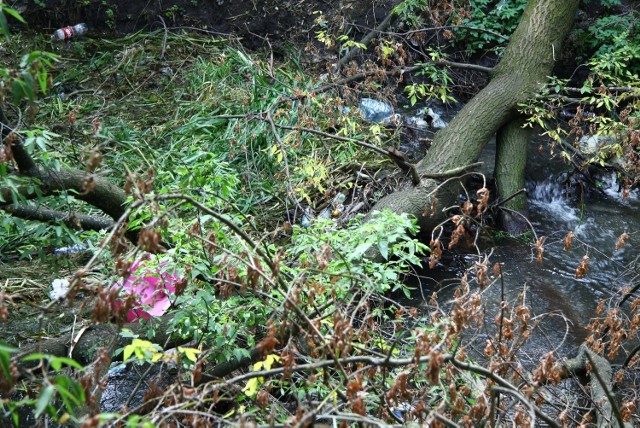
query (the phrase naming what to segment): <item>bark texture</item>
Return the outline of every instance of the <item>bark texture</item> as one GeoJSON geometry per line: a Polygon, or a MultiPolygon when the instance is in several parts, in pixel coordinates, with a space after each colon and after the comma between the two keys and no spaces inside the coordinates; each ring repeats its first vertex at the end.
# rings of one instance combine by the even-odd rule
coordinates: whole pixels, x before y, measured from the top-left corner
{"type": "MultiPolygon", "coordinates": [[[[517,105],[535,94],[539,84],[544,82],[551,71],[562,42],[572,24],[579,0],[530,0],[500,62],[494,69],[489,84],[476,95],[456,116],[447,127],[438,132],[428,153],[417,165],[419,174],[426,175],[445,172],[475,162],[488,141],[503,127],[518,117],[517,105]]],[[[445,200],[458,193],[456,181],[423,179],[420,184],[403,189],[380,200],[374,209],[381,210],[389,207],[392,211],[411,213],[419,218],[424,232],[430,230],[443,219],[443,212],[427,217],[421,215],[430,205],[437,191],[438,200],[445,200]]]]}
{"type": "MultiPolygon", "coordinates": [[[[47,196],[65,191],[71,191],[75,198],[86,202],[99,209],[112,218],[113,222],[103,218],[92,218],[88,216],[69,216],[76,226],[86,226],[91,229],[97,229],[111,226],[121,218],[126,209],[125,205],[127,197],[124,191],[111,183],[107,179],[88,172],[73,168],[62,168],[58,171],[44,168],[36,164],[24,147],[18,137],[10,145],[10,150],[17,167],[16,176],[24,179],[24,183],[17,190],[24,199],[32,199],[41,195],[47,196]],[[33,191],[36,187],[38,192],[33,191]]],[[[13,188],[0,188],[0,203],[0,209],[19,217],[28,218],[44,221],[58,221],[63,214],[36,207],[23,206],[11,204],[13,188]]]]}
{"type": "Polygon", "coordinates": [[[20,175],[39,180],[42,183],[41,188],[45,196],[57,193],[66,190],[75,191],[74,197],[88,203],[102,211],[114,219],[114,221],[118,221],[125,211],[126,195],[122,189],[110,183],[107,179],[76,169],[70,168],[57,171],[47,170],[41,167],[37,167],[20,175]],[[92,180],[95,186],[86,186],[85,181],[92,180]]]}
{"type": "Polygon", "coordinates": [[[522,128],[523,121],[518,119],[510,121],[499,129],[496,138],[497,145],[494,177],[495,175],[498,194],[501,200],[505,200],[501,207],[506,209],[499,212],[499,222],[504,230],[513,235],[518,235],[527,231],[528,225],[525,219],[527,212],[527,201],[524,193],[517,193],[525,187],[525,169],[527,157],[527,146],[530,139],[531,132],[530,128],[522,128]]]}
{"type": "MultiPolygon", "coordinates": [[[[66,333],[59,337],[44,339],[36,343],[20,347],[20,355],[27,355],[34,353],[42,353],[57,356],[69,356],[82,365],[87,365],[91,363],[97,358],[99,350],[103,348],[107,350],[107,354],[111,356],[115,350],[131,343],[131,339],[119,335],[120,329],[114,324],[95,324],[80,334],[76,331],[74,337],[73,332],[66,333]]],[[[157,324],[153,330],[153,337],[145,337],[150,341],[160,344],[166,349],[183,344],[187,341],[170,336],[168,327],[173,315],[166,315],[157,319],[157,324]]],[[[142,324],[135,322],[122,325],[134,333],[144,337],[147,332],[146,327],[142,324]]],[[[24,363],[22,367],[29,367],[37,362],[24,363]]]]}
{"type": "Polygon", "coordinates": [[[593,352],[583,343],[580,347],[577,356],[571,359],[567,360],[558,367],[560,377],[564,379],[572,375],[582,376],[588,375],[593,403],[597,409],[597,428],[617,427],[624,428],[630,428],[634,425],[628,422],[624,422],[617,406],[615,394],[613,392],[613,370],[610,363],[603,357],[593,352]]]}
{"type": "Polygon", "coordinates": [[[109,229],[114,226],[115,222],[108,218],[104,217],[92,216],[76,213],[72,213],[50,210],[39,206],[23,205],[7,205],[0,208],[14,217],[50,223],[61,221],[70,227],[82,230],[95,230],[97,231],[109,229]]]}

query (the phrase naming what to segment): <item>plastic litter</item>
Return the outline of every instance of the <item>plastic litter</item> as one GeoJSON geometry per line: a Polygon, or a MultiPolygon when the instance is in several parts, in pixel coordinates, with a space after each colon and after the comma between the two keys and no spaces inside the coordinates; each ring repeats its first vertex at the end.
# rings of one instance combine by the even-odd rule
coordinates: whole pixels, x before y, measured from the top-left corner
{"type": "Polygon", "coordinates": [[[397,407],[391,408],[391,412],[401,421],[405,422],[405,417],[407,416],[411,417],[411,413],[415,410],[415,406],[409,403],[405,402],[400,402],[397,407]]]}
{"type": "Polygon", "coordinates": [[[433,111],[433,109],[429,107],[424,108],[419,110],[417,114],[417,118],[423,118],[426,122],[430,123],[430,127],[434,129],[441,129],[447,126],[446,122],[441,118],[441,115],[433,111]]]}
{"type": "MultiPolygon", "coordinates": [[[[317,218],[322,219],[327,219],[336,218],[340,216],[344,210],[344,206],[342,203],[346,200],[346,196],[342,193],[338,193],[327,207],[326,207],[318,214],[317,218]]],[[[316,217],[310,207],[307,207],[301,219],[301,225],[306,228],[310,226],[316,217]]]]}
{"type": "Polygon", "coordinates": [[[318,216],[318,218],[325,219],[335,218],[339,216],[342,212],[344,208],[342,204],[346,199],[346,195],[340,193],[336,195],[330,204],[322,210],[318,216]]]}
{"type": "Polygon", "coordinates": [[[416,116],[412,116],[407,118],[405,122],[408,127],[415,128],[419,130],[429,129],[429,124],[426,120],[421,117],[416,116]]]}
{"type": "Polygon", "coordinates": [[[315,217],[310,207],[307,207],[304,214],[302,215],[301,220],[301,226],[305,228],[306,228],[310,227],[315,217]]]}
{"type": "Polygon", "coordinates": [[[65,279],[54,279],[51,285],[51,289],[49,292],[49,296],[50,300],[55,301],[60,300],[68,293],[69,289],[70,282],[65,279]]]}
{"type": "Polygon", "coordinates": [[[62,247],[55,249],[54,248],[53,254],[57,256],[67,255],[67,256],[72,254],[79,253],[83,252],[88,250],[89,249],[85,246],[81,244],[75,244],[75,245],[67,247],[62,247]]]}
{"type": "Polygon", "coordinates": [[[597,135],[586,135],[581,137],[578,143],[580,149],[583,153],[588,154],[594,153],[598,151],[602,146],[615,143],[615,138],[610,136],[595,134],[597,135]]]}
{"type": "Polygon", "coordinates": [[[76,37],[84,34],[88,31],[88,27],[85,23],[81,23],[73,26],[69,26],[61,28],[55,31],[51,37],[52,40],[61,41],[69,41],[76,37]]]}
{"type": "Polygon", "coordinates": [[[402,120],[401,115],[395,114],[392,106],[386,103],[370,98],[364,98],[360,101],[359,108],[364,119],[370,122],[382,124],[387,126],[400,124],[402,120]]]}
{"type": "Polygon", "coordinates": [[[108,372],[109,375],[112,376],[118,375],[124,372],[127,366],[123,363],[120,363],[109,369],[108,372]]]}

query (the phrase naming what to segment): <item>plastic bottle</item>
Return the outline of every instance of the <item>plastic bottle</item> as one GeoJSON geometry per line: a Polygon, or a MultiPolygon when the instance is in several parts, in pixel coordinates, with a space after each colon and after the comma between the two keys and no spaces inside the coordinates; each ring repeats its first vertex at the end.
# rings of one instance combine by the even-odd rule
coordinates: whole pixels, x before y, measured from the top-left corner
{"type": "Polygon", "coordinates": [[[67,255],[68,256],[73,254],[87,251],[88,249],[87,247],[81,244],[75,244],[75,245],[64,247],[54,249],[53,254],[57,256],[67,255]]]}
{"type": "Polygon", "coordinates": [[[76,25],[61,28],[55,31],[53,35],[51,36],[52,40],[63,41],[69,41],[74,38],[81,35],[86,33],[88,29],[87,25],[85,23],[81,23],[76,25]]]}

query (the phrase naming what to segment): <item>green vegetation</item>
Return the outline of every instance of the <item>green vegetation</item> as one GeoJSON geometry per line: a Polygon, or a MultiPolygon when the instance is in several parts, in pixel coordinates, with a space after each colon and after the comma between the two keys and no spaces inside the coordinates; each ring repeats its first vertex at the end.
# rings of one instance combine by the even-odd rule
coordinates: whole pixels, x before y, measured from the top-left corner
{"type": "MultiPolygon", "coordinates": [[[[29,70],[51,86],[41,88],[41,100],[35,101],[35,89],[26,90],[26,101],[15,98],[15,106],[33,105],[28,129],[21,130],[27,152],[43,166],[56,170],[75,167],[108,176],[130,192],[130,201],[139,203],[129,218],[128,230],[151,230],[171,249],[151,263],[164,266],[189,279],[190,287],[171,297],[175,311],[168,329],[178,337],[212,348],[206,359],[221,362],[247,358],[259,342],[267,342],[277,323],[298,323],[288,308],[293,303],[317,325],[319,337],[304,339],[321,344],[337,335],[334,324],[349,306],[370,300],[371,308],[359,310],[380,322],[393,318],[394,308],[378,301],[381,292],[409,292],[401,280],[412,264],[418,264],[428,248],[409,236],[416,232],[415,220],[381,212],[370,222],[362,223],[359,218],[344,219],[342,228],[333,220],[317,220],[308,228],[286,222],[289,195],[311,208],[362,185],[342,180],[336,170],[376,168],[387,161],[345,139],[379,141],[388,131],[364,124],[358,116],[342,114],[344,101],[329,94],[312,95],[313,84],[296,60],[281,64],[263,62],[241,48],[221,40],[184,34],[169,35],[164,53],[161,32],[150,34],[135,34],[120,40],[74,44],[58,58],[43,53],[43,58],[55,58],[59,64],[43,63],[48,68],[29,70]],[[334,141],[301,129],[312,126],[339,134],[345,141],[334,141]],[[362,260],[363,254],[374,245],[386,258],[379,262],[362,260]],[[272,242],[261,236],[276,227],[282,235],[272,242]],[[270,121],[250,115],[268,111],[270,121]],[[271,126],[282,129],[274,139],[271,126]]],[[[63,221],[53,226],[8,216],[3,218],[3,256],[46,257],[44,249],[88,242],[96,250],[107,237],[104,232],[86,231],[79,234],[63,221]]],[[[85,395],[74,395],[75,381],[65,374],[47,380],[37,398],[2,403],[3,411],[17,419],[17,408],[34,405],[37,417],[44,414],[59,422],[79,419],[76,410],[87,404],[85,395]]],[[[111,285],[118,279],[113,266],[136,255],[136,251],[123,254],[115,247],[101,250],[98,267],[111,285]]],[[[134,337],[133,345],[124,349],[124,359],[143,358],[154,361],[162,347],[134,337]]],[[[73,198],[73,191],[46,198],[48,207],[59,210],[85,210],[89,215],[96,211],[73,198]]],[[[282,383],[283,393],[291,388],[305,395],[331,392],[331,382],[316,391],[302,379],[282,383]]],[[[16,178],[3,162],[2,185],[17,190],[16,178]]],[[[10,375],[12,348],[2,348],[3,371],[10,375]]],[[[14,203],[29,204],[29,194],[13,191],[14,203]]],[[[26,360],[45,358],[57,364],[57,357],[34,354],[26,360]]],[[[240,402],[250,406],[256,392],[252,390],[240,402]]],[[[359,343],[385,343],[377,334],[359,343]]],[[[254,409],[256,419],[266,420],[260,409],[254,409]]],[[[21,393],[31,394],[33,386],[22,386],[21,393]]],[[[339,347],[352,347],[345,336],[339,347]]],[[[347,351],[330,347],[320,353],[347,351]]],[[[35,39],[35,50],[45,41],[35,39]]]]}
{"type": "Polygon", "coordinates": [[[482,50],[495,50],[499,52],[509,36],[515,29],[526,4],[526,0],[502,0],[498,2],[491,0],[470,0],[468,6],[452,16],[452,20],[462,28],[456,34],[455,40],[459,43],[464,45],[469,53],[476,53],[482,50]]]}
{"type": "MultiPolygon", "coordinates": [[[[399,28],[410,31],[426,24],[438,29],[438,38],[416,56],[391,31],[379,40],[364,71],[348,70],[344,78],[327,82],[294,50],[279,60],[262,52],[249,52],[236,42],[199,33],[161,31],[131,34],[115,40],[87,39],[49,53],[50,41],[26,33],[10,36],[5,14],[21,20],[16,11],[0,5],[0,21],[6,65],[0,68],[0,120],[2,127],[0,154],[0,207],[7,213],[0,222],[0,264],[28,260],[48,266],[61,262],[50,254],[54,248],[80,244],[90,249],[89,260],[67,260],[56,276],[67,276],[71,288],[61,303],[46,301],[45,289],[22,295],[25,281],[0,271],[0,323],[22,315],[14,309],[27,299],[43,319],[63,308],[77,317],[63,355],[41,352],[25,339],[19,348],[0,342],[0,413],[20,426],[25,409],[41,423],[129,426],[205,425],[215,423],[307,426],[318,420],[351,424],[393,424],[414,422],[434,426],[530,425],[535,420],[556,424],[545,405],[567,408],[573,422],[581,418],[573,400],[551,388],[575,369],[556,363],[552,351],[526,367],[518,356],[544,316],[531,313],[526,292],[491,309],[482,303],[486,289],[503,286],[501,265],[482,255],[455,279],[457,289],[446,303],[424,295],[424,308],[406,306],[412,290],[405,281],[413,270],[442,263],[443,252],[467,246],[481,253],[478,242],[492,207],[488,183],[466,192],[465,202],[440,201],[449,217],[435,228],[428,246],[419,240],[419,217],[375,209],[375,203],[415,169],[393,149],[401,130],[365,122],[356,107],[361,96],[402,88],[411,106],[421,99],[454,102],[465,80],[454,73],[454,55],[501,54],[524,9],[526,1],[441,2],[429,9],[425,0],[408,0],[395,7],[399,28]],[[169,366],[173,384],[161,387],[147,381],[146,405],[128,405],[118,413],[100,413],[99,401],[106,372],[122,363],[134,370],[169,366]],[[384,87],[385,80],[407,65],[417,64],[414,80],[384,87]],[[160,287],[127,296],[124,284],[143,279],[160,287]],[[119,208],[110,212],[87,197],[96,192],[115,199],[119,208]],[[39,221],[18,212],[44,208],[58,214],[39,221]],[[144,292],[169,301],[162,311],[154,299],[142,302],[144,292]],[[108,338],[89,336],[105,325],[113,326],[108,338]],[[133,311],[142,320],[122,326],[133,311]],[[478,334],[490,318],[496,329],[478,334]],[[99,218],[102,226],[92,227],[86,218],[99,218]],[[387,174],[398,166],[403,174],[387,174]]],[[[553,78],[519,109],[528,124],[549,136],[567,159],[579,166],[610,166],[615,158],[626,191],[638,186],[638,59],[640,42],[632,15],[603,17],[576,33],[590,73],[577,89],[566,78],[553,78]],[[591,152],[582,151],[577,141],[585,132],[608,137],[591,152]],[[569,127],[558,125],[558,111],[574,102],[579,106],[569,127]]],[[[637,338],[639,303],[624,320],[618,310],[631,293],[617,306],[599,309],[589,342],[600,353],[614,354],[626,346],[621,337],[609,335],[609,327],[637,338]]],[[[336,36],[327,16],[319,15],[317,39],[326,49],[370,49],[342,32],[336,36]]],[[[542,261],[544,238],[529,232],[521,237],[522,245],[536,237],[534,250],[542,261]]],[[[633,412],[631,400],[622,400],[617,416],[629,420],[633,412]]],[[[425,177],[452,181],[465,176],[466,166],[452,175],[425,177]]],[[[588,256],[575,271],[579,279],[588,271],[588,256]]],[[[177,4],[165,12],[166,18],[184,13],[177,4]]],[[[106,9],[110,27],[114,25],[116,6],[106,9]]],[[[425,205],[424,218],[443,209],[425,205]]]]}

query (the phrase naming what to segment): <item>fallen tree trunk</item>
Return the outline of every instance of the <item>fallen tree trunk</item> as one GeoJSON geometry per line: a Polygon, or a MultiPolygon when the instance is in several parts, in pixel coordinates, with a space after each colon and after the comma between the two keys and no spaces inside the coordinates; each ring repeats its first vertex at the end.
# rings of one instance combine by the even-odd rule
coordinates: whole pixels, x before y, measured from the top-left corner
{"type": "MultiPolygon", "coordinates": [[[[57,171],[44,168],[36,164],[33,158],[29,155],[19,139],[15,138],[10,144],[10,152],[18,168],[17,176],[32,180],[32,185],[39,188],[43,196],[51,195],[63,191],[72,191],[77,199],[84,201],[101,210],[117,222],[125,211],[126,194],[123,190],[112,184],[106,179],[85,171],[72,168],[62,168],[57,171]]],[[[31,198],[38,196],[35,192],[27,192],[26,187],[23,186],[22,197],[31,198]]],[[[4,200],[10,194],[8,189],[1,189],[4,200]]]]}
{"type": "MultiPolygon", "coordinates": [[[[579,0],[530,0],[499,64],[492,70],[490,82],[458,113],[448,126],[437,133],[430,149],[417,166],[418,174],[423,177],[419,185],[410,185],[381,199],[375,207],[376,210],[389,209],[398,213],[410,213],[418,218],[423,231],[430,231],[444,219],[445,213],[440,210],[436,215],[423,216],[425,209],[431,206],[436,196],[440,200],[451,200],[458,192],[457,180],[437,180],[426,178],[434,173],[444,173],[475,162],[485,146],[496,132],[506,137],[499,145],[505,145],[505,156],[500,156],[498,169],[502,174],[495,178],[503,183],[498,189],[508,192],[521,186],[521,178],[528,141],[525,133],[513,131],[519,122],[518,105],[533,96],[541,83],[545,82],[554,65],[556,53],[560,51],[561,43],[572,24],[579,0]]],[[[514,200],[511,205],[519,211],[522,200],[514,200]]],[[[510,195],[500,194],[503,198],[510,195]]]]}
{"type": "Polygon", "coordinates": [[[496,182],[498,195],[502,201],[512,195],[516,195],[501,205],[502,209],[499,213],[499,222],[506,231],[513,235],[518,235],[524,232],[528,226],[524,220],[528,212],[525,193],[516,194],[525,187],[525,171],[527,156],[526,146],[531,134],[530,129],[523,128],[523,120],[513,120],[500,128],[496,137],[496,154],[494,176],[498,178],[496,182]]]}
{"type": "MultiPolygon", "coordinates": [[[[79,329],[66,333],[58,337],[45,339],[32,344],[20,347],[20,355],[28,355],[34,353],[40,353],[62,357],[70,357],[84,366],[92,363],[97,357],[100,349],[106,349],[107,355],[112,356],[114,351],[131,343],[131,338],[121,336],[119,332],[125,327],[134,333],[144,337],[149,330],[146,325],[134,322],[125,324],[120,329],[117,325],[109,323],[92,325],[85,330],[79,329]]],[[[173,317],[173,313],[155,319],[152,337],[145,337],[152,342],[160,344],[165,350],[186,343],[187,340],[182,340],[169,334],[169,323],[173,317]]],[[[29,361],[30,364],[38,363],[29,361]]],[[[25,363],[23,367],[29,366],[25,363]]]]}
{"type": "MultiPolygon", "coordinates": [[[[62,221],[71,227],[87,230],[99,230],[111,228],[121,220],[126,211],[127,196],[124,191],[105,178],[89,172],[73,168],[63,168],[56,170],[45,168],[37,164],[22,144],[21,139],[9,127],[2,125],[2,136],[6,147],[4,150],[5,156],[14,161],[17,170],[10,173],[20,179],[20,185],[13,188],[8,187],[0,188],[0,209],[15,217],[51,223],[62,221]],[[18,193],[19,199],[30,200],[67,191],[77,198],[99,209],[114,220],[102,217],[54,211],[40,206],[12,203],[18,193]]],[[[125,235],[131,242],[136,243],[138,239],[138,231],[128,231],[125,235]]]]}
{"type": "Polygon", "coordinates": [[[97,231],[109,229],[115,225],[115,222],[109,218],[57,211],[44,208],[38,206],[22,205],[13,206],[13,205],[2,206],[2,209],[12,216],[28,220],[32,220],[49,223],[60,221],[73,228],[83,230],[95,230],[97,231]]]}

